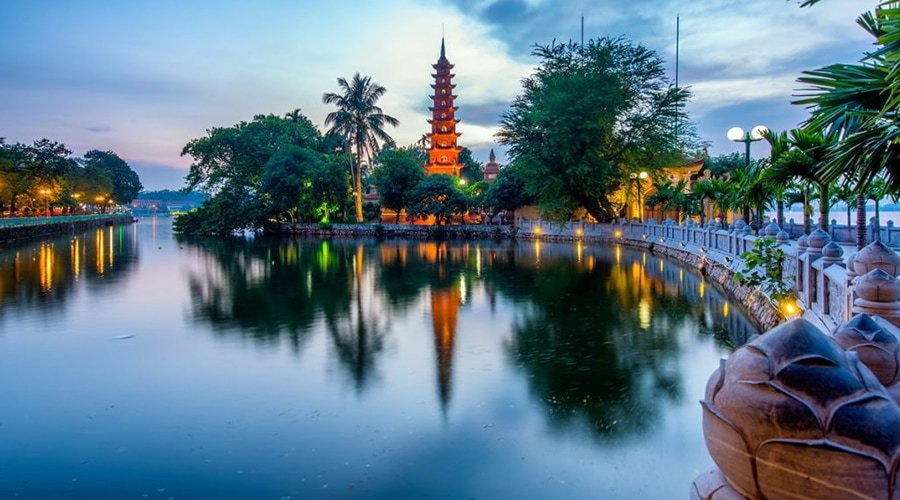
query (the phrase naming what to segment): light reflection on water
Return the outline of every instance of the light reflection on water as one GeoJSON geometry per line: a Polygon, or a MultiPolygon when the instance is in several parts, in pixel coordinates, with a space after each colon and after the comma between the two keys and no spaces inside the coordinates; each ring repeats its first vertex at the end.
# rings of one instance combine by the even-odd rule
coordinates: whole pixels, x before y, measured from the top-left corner
{"type": "Polygon", "coordinates": [[[666,498],[683,495],[694,476],[710,466],[701,435],[698,399],[718,359],[755,332],[741,311],[693,272],[646,252],[580,244],[396,241],[236,239],[175,239],[166,219],[146,219],[134,226],[102,229],[71,237],[23,245],[0,253],[0,390],[0,495],[94,497],[359,497],[497,497],[550,498],[598,496],[666,498]]]}

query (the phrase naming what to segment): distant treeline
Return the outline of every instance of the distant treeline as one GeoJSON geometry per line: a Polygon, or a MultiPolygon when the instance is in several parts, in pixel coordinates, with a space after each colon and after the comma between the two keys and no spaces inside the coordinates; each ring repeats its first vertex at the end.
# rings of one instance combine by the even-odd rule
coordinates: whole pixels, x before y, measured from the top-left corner
{"type": "Polygon", "coordinates": [[[147,191],[143,191],[138,194],[137,199],[144,199],[157,200],[169,203],[176,203],[183,204],[187,203],[195,205],[199,205],[208,199],[210,195],[200,192],[192,191],[187,193],[180,190],[176,190],[162,189],[164,190],[147,191]]]}

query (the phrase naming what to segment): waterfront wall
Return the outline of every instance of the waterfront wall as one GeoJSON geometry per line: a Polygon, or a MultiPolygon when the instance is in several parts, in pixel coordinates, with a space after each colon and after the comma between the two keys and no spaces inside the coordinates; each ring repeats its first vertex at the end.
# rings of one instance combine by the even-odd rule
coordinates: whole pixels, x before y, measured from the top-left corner
{"type": "Polygon", "coordinates": [[[132,223],[133,217],[129,214],[111,214],[107,215],[66,216],[43,218],[30,218],[21,220],[11,219],[0,219],[0,245],[22,240],[42,238],[74,233],[97,227],[132,223]]]}

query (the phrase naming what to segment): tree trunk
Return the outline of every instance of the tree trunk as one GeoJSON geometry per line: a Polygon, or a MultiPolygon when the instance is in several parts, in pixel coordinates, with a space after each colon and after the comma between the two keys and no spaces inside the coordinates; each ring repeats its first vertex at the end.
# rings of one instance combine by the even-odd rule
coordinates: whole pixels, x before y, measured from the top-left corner
{"type": "Polygon", "coordinates": [[[803,218],[804,232],[806,234],[810,234],[811,230],[811,224],[810,217],[811,213],[809,187],[808,182],[804,188],[803,218]]]}
{"type": "Polygon", "coordinates": [[[856,239],[856,244],[857,250],[861,250],[866,245],[866,220],[865,222],[866,212],[865,208],[866,200],[864,195],[861,193],[857,195],[857,216],[856,239]]]}
{"type": "Polygon", "coordinates": [[[399,225],[400,224],[401,210],[397,210],[396,215],[396,219],[395,223],[399,225]]]}
{"type": "Polygon", "coordinates": [[[819,205],[819,226],[822,230],[827,232],[829,224],[828,218],[829,214],[829,186],[826,184],[819,184],[819,191],[820,196],[819,205]]]}
{"type": "Polygon", "coordinates": [[[848,238],[849,238],[851,234],[850,229],[852,227],[851,220],[851,206],[849,200],[845,200],[846,205],[847,215],[846,222],[848,230],[848,238]]]}
{"type": "Polygon", "coordinates": [[[777,224],[783,229],[785,224],[784,219],[784,203],[782,195],[778,195],[776,203],[776,216],[777,224]]]}
{"type": "Polygon", "coordinates": [[[355,183],[354,190],[356,217],[358,223],[363,222],[362,197],[361,171],[362,155],[362,145],[357,140],[357,148],[356,171],[354,182],[355,183]]]}
{"type": "Polygon", "coordinates": [[[875,229],[876,231],[880,230],[880,200],[876,199],[875,202],[875,229]]]}

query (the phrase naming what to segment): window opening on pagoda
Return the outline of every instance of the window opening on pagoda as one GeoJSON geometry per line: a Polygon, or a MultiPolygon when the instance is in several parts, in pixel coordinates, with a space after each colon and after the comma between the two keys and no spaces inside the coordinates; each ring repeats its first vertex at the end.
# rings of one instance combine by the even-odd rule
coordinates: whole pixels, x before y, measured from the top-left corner
{"type": "Polygon", "coordinates": [[[444,94],[446,94],[446,89],[441,89],[441,93],[444,94]]]}
{"type": "Polygon", "coordinates": [[[442,163],[446,163],[448,161],[448,157],[445,155],[443,156],[441,156],[441,161],[442,163]]]}
{"type": "Polygon", "coordinates": [[[447,115],[445,114],[447,113],[441,113],[441,118],[445,119],[447,115]]]}
{"type": "Polygon", "coordinates": [[[447,102],[446,104],[446,100],[442,100],[441,103],[442,106],[446,106],[447,102]]]}
{"type": "Polygon", "coordinates": [[[447,128],[446,126],[442,126],[441,128],[441,132],[447,133],[445,132],[447,132],[447,128]]]}

